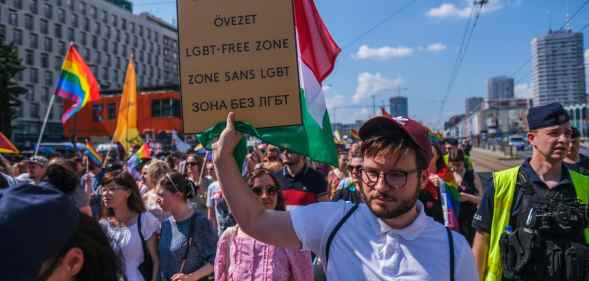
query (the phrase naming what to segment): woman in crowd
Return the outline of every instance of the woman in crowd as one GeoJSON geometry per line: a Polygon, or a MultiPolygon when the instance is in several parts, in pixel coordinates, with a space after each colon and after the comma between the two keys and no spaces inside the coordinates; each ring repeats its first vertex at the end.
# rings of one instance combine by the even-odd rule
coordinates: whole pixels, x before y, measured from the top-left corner
{"type": "Polygon", "coordinates": [[[144,167],[143,171],[145,172],[143,177],[144,184],[147,188],[147,192],[143,193],[142,198],[144,202],[146,209],[150,212],[157,218],[162,222],[169,214],[165,213],[157,202],[158,202],[158,197],[156,191],[156,186],[159,181],[167,172],[171,171],[168,166],[167,163],[161,160],[153,159],[144,167]]]}
{"type": "Polygon", "coordinates": [[[442,155],[441,148],[437,143],[432,146],[433,157],[428,167],[429,179],[424,188],[420,191],[419,200],[423,203],[426,214],[438,222],[443,224],[445,223],[439,187],[441,180],[439,173],[444,173],[447,169],[442,155]]]}
{"type": "MultiPolygon", "coordinates": [[[[256,240],[244,233],[238,225],[225,230],[217,246],[217,254],[215,262],[215,280],[222,281],[245,280],[271,280],[275,281],[300,280],[313,280],[313,272],[310,253],[273,246],[256,240]]],[[[280,193],[278,183],[268,170],[260,169],[254,171],[249,178],[248,183],[254,192],[267,209],[285,210],[285,205],[280,193]]]]}
{"type": "Polygon", "coordinates": [[[460,233],[462,233],[471,245],[475,231],[471,226],[472,219],[481,200],[481,195],[483,194],[482,185],[478,176],[473,172],[475,171],[465,169],[464,160],[464,152],[461,150],[450,152],[449,157],[449,165],[460,192],[460,208],[458,220],[460,233]]]}
{"type": "Polygon", "coordinates": [[[348,178],[347,165],[348,167],[348,153],[344,151],[340,151],[338,154],[338,167],[330,170],[327,176],[329,196],[331,200],[334,198],[336,191],[340,185],[340,182],[348,178]]]}
{"type": "Polygon", "coordinates": [[[160,179],[156,189],[159,198],[158,202],[165,211],[172,215],[162,223],[160,240],[159,244],[161,280],[171,280],[175,281],[186,280],[199,280],[213,273],[217,237],[206,217],[190,207],[188,201],[195,195],[188,180],[178,172],[170,172],[160,179]]]}
{"type": "Polygon", "coordinates": [[[160,228],[160,222],[150,212],[146,212],[143,202],[140,197],[138,188],[134,179],[128,172],[115,171],[105,175],[102,188],[103,210],[103,217],[100,222],[111,241],[112,247],[119,255],[123,261],[126,281],[158,281],[159,267],[159,258],[157,252],[157,234],[160,228]]]}
{"type": "Polygon", "coordinates": [[[354,203],[360,203],[363,201],[362,176],[362,166],[363,160],[360,148],[360,145],[354,145],[350,149],[348,156],[349,160],[347,164],[347,168],[349,177],[341,180],[336,192],[332,198],[333,201],[343,200],[348,201],[354,203]]]}
{"type": "Polygon", "coordinates": [[[192,154],[187,157],[186,164],[186,174],[192,185],[195,192],[195,196],[191,199],[196,208],[195,209],[201,213],[206,216],[207,212],[206,203],[206,197],[207,193],[211,180],[205,176],[204,172],[203,165],[206,164],[202,157],[192,154]]]}

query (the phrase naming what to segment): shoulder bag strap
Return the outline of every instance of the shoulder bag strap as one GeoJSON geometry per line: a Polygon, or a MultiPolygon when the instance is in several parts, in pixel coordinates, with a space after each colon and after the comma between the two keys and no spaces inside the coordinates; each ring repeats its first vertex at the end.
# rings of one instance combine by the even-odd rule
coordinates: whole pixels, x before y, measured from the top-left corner
{"type": "Polygon", "coordinates": [[[190,218],[190,223],[188,233],[187,242],[187,246],[186,248],[180,264],[179,272],[183,273],[184,268],[186,263],[190,248],[192,247],[193,239],[194,227],[194,223],[195,219],[193,214],[190,218]]]}
{"type": "Polygon", "coordinates": [[[146,256],[148,253],[146,245],[142,232],[141,215],[143,214],[139,213],[137,221],[139,235],[141,239],[142,248],[144,256],[146,256]]]}
{"type": "Polygon", "coordinates": [[[454,281],[455,279],[455,261],[454,244],[452,232],[448,227],[446,227],[446,231],[447,233],[449,246],[450,260],[450,281],[454,281]]]}
{"type": "Polygon", "coordinates": [[[328,237],[325,250],[325,268],[327,268],[329,258],[330,248],[332,242],[336,234],[343,225],[356,210],[358,208],[359,204],[360,203],[355,203],[352,207],[337,224],[328,237]]]}

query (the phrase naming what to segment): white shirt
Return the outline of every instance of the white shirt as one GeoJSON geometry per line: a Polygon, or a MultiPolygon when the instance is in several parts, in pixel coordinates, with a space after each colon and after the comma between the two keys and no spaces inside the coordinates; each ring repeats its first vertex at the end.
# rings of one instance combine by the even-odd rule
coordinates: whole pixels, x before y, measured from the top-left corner
{"type": "MultiPolygon", "coordinates": [[[[423,205],[417,201],[419,215],[412,224],[402,229],[393,229],[373,214],[366,204],[361,204],[355,212],[342,226],[332,241],[326,275],[328,280],[434,280],[439,281],[450,280],[449,244],[445,227],[423,213],[423,205]]],[[[301,207],[289,212],[296,233],[304,248],[313,252],[325,261],[325,248],[328,237],[335,226],[353,205],[349,202],[340,201],[320,203],[301,207]]],[[[480,280],[469,245],[461,234],[453,232],[455,260],[455,280],[480,280]]]]}
{"type": "MultiPolygon", "coordinates": [[[[125,276],[128,281],[145,281],[138,269],[138,267],[144,260],[144,254],[150,254],[148,253],[143,253],[142,243],[138,231],[138,225],[137,223],[127,226],[114,226],[105,219],[101,219],[100,223],[111,242],[111,245],[117,254],[122,258],[123,262],[125,276]]],[[[142,233],[145,241],[149,240],[153,235],[160,232],[161,224],[157,218],[149,212],[145,212],[141,214],[142,233]]]]}

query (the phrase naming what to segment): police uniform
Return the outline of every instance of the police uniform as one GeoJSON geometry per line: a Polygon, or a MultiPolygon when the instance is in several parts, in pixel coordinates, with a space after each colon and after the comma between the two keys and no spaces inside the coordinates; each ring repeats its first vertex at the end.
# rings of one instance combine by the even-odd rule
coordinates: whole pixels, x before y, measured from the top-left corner
{"type": "MultiPolygon", "coordinates": [[[[550,241],[542,245],[543,253],[534,253],[530,259],[536,269],[526,273],[521,279],[510,279],[504,273],[504,260],[501,239],[513,230],[523,227],[530,222],[531,210],[539,208],[536,202],[549,198],[555,202],[568,202],[578,200],[586,204],[589,193],[589,178],[577,172],[570,170],[563,164],[561,178],[555,187],[549,188],[534,171],[527,159],[522,165],[502,171],[494,173],[492,185],[486,189],[480,206],[473,219],[473,226],[476,230],[490,234],[487,263],[484,281],[511,280],[568,280],[564,271],[565,265],[559,260],[567,246],[573,243],[587,244],[589,240],[589,232],[581,227],[574,227],[566,230],[550,231],[542,232],[542,241],[550,241]]],[[[528,114],[528,121],[530,130],[556,125],[564,124],[570,119],[560,104],[550,104],[548,105],[531,108],[528,114]]]]}

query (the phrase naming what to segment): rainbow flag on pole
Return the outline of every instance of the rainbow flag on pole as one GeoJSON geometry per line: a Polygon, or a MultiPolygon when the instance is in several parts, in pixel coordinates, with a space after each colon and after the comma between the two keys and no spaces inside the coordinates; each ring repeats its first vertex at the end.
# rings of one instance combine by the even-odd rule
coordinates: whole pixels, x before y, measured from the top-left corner
{"type": "Polygon", "coordinates": [[[62,115],[61,120],[63,124],[70,118],[78,112],[89,102],[98,100],[100,97],[100,87],[90,69],[86,64],[81,56],[72,44],[69,48],[66,55],[62,66],[62,70],[59,81],[57,85],[55,94],[65,99],[71,100],[75,103],[62,115]]]}
{"type": "Polygon", "coordinates": [[[21,153],[19,151],[1,131],[0,134],[0,153],[13,154],[17,154],[21,153]]]}
{"type": "Polygon", "coordinates": [[[92,143],[87,140],[86,141],[86,145],[84,153],[88,158],[90,160],[96,165],[98,166],[102,164],[103,160],[102,156],[98,153],[92,144],[92,143]]]}
{"type": "Polygon", "coordinates": [[[146,143],[141,146],[139,150],[132,155],[127,161],[127,169],[132,176],[137,180],[141,179],[141,174],[138,168],[141,163],[142,159],[150,159],[152,151],[151,147],[149,143],[146,143]]]}

